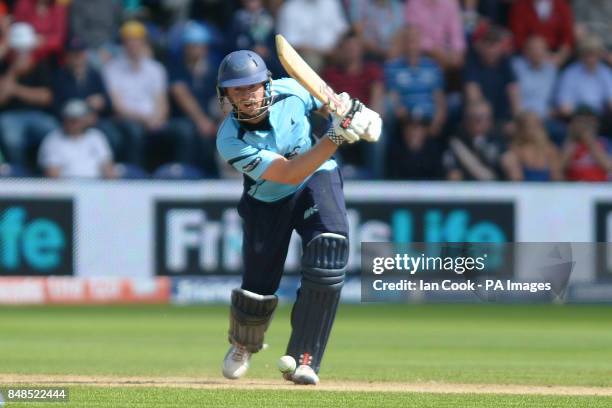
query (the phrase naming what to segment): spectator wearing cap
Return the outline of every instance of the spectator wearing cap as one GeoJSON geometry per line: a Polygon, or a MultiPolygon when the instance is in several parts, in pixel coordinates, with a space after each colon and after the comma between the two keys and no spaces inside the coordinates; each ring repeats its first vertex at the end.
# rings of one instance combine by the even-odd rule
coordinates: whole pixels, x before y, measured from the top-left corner
{"type": "Polygon", "coordinates": [[[465,109],[463,124],[457,135],[450,138],[448,150],[443,155],[443,165],[446,172],[446,179],[456,181],[463,180],[482,181],[490,181],[507,179],[515,181],[521,179],[522,175],[520,165],[514,153],[508,150],[503,138],[495,129],[491,105],[483,100],[470,103],[465,109]]]}
{"type": "Polygon", "coordinates": [[[458,0],[407,0],[404,13],[406,22],[417,27],[421,33],[422,39],[421,44],[422,50],[433,58],[444,68],[457,68],[463,65],[466,47],[462,18],[458,0]]]}
{"type": "Polygon", "coordinates": [[[572,181],[608,181],[612,172],[612,143],[606,138],[599,135],[599,120],[595,112],[587,106],[580,106],[573,114],[568,127],[568,136],[562,150],[562,165],[565,172],[566,179],[572,181]]]}
{"type": "Polygon", "coordinates": [[[15,21],[28,23],[33,27],[37,34],[37,38],[38,46],[36,50],[36,57],[40,59],[60,56],[67,37],[68,26],[66,2],[55,0],[17,0],[14,7],[13,15],[15,21]]]}
{"type": "Polygon", "coordinates": [[[192,133],[183,123],[173,121],[168,123],[169,107],[166,69],[161,64],[150,57],[150,49],[148,45],[146,28],[138,21],[128,21],[122,26],[120,32],[124,51],[104,66],[103,73],[104,82],[109,93],[117,124],[123,135],[123,160],[144,167],[148,164],[145,159],[145,150],[147,146],[158,147],[162,144],[170,144],[174,155],[172,159],[182,162],[190,162],[192,154],[192,133]]]}
{"type": "Polygon", "coordinates": [[[404,24],[403,9],[403,4],[398,0],[348,0],[348,12],[352,26],[361,36],[367,56],[382,60],[386,59],[391,49],[395,37],[404,24]]]}
{"type": "Polygon", "coordinates": [[[37,147],[44,136],[57,127],[57,121],[45,111],[51,108],[53,99],[52,95],[50,74],[47,65],[43,62],[36,62],[34,55],[37,39],[33,29],[28,23],[14,23],[10,29],[9,38],[10,52],[0,63],[0,140],[9,162],[23,166],[28,166],[28,154],[31,148],[37,147]]]}
{"type": "Polygon", "coordinates": [[[230,42],[234,49],[250,49],[254,51],[263,58],[268,68],[272,73],[274,77],[280,77],[285,75],[282,67],[276,55],[275,46],[275,23],[273,18],[264,5],[263,0],[241,0],[242,7],[235,12],[232,19],[230,31],[230,42]]]}
{"type": "Polygon", "coordinates": [[[113,157],[109,146],[104,136],[100,131],[89,126],[90,108],[85,101],[77,99],[70,99],[63,107],[61,114],[63,123],[61,128],[54,131],[46,136],[39,151],[39,165],[43,170],[45,176],[52,178],[115,178],[113,167],[113,157]]]}
{"type": "Polygon", "coordinates": [[[595,35],[603,40],[606,51],[606,55],[603,59],[612,67],[612,24],[609,23],[612,21],[612,2],[609,0],[574,0],[572,4],[572,8],[574,12],[576,22],[575,27],[575,33],[577,41],[588,35],[595,35]]]}
{"type": "Polygon", "coordinates": [[[571,115],[578,106],[587,106],[599,115],[606,115],[612,108],[612,70],[600,60],[604,50],[602,40],[598,37],[591,35],[582,39],[578,46],[579,59],[564,70],[560,78],[557,103],[560,113],[565,116],[571,115]]]}
{"type": "Polygon", "coordinates": [[[398,39],[403,51],[401,57],[387,62],[384,66],[385,85],[388,93],[388,99],[395,117],[402,120],[410,116],[423,118],[430,124],[428,130],[431,135],[438,135],[441,131],[446,119],[446,104],[444,94],[444,76],[438,64],[431,58],[422,55],[421,38],[419,29],[415,26],[408,26],[399,33],[398,39]]]}
{"type": "Polygon", "coordinates": [[[183,51],[182,60],[172,63],[169,67],[170,94],[174,103],[175,115],[179,117],[198,135],[197,140],[200,147],[197,160],[209,175],[216,176],[218,172],[216,167],[215,154],[216,132],[217,126],[212,114],[211,106],[217,106],[216,87],[216,72],[210,61],[208,54],[209,33],[205,27],[195,22],[189,22],[185,27],[183,37],[183,51]]]}
{"type": "Polygon", "coordinates": [[[349,28],[340,0],[288,0],[280,7],[277,17],[277,31],[285,37],[300,53],[315,71],[319,71],[323,66],[325,58],[331,54],[340,38],[349,28]]]}
{"type": "Polygon", "coordinates": [[[464,87],[467,103],[473,103],[483,99],[490,103],[493,109],[495,120],[499,122],[505,122],[521,111],[521,104],[520,89],[507,54],[507,32],[499,27],[490,25],[475,40],[475,52],[470,54],[464,72],[464,87]]]}
{"type": "Polygon", "coordinates": [[[574,27],[572,10],[566,0],[515,0],[510,8],[509,25],[513,35],[516,49],[523,49],[528,38],[532,35],[538,35],[543,37],[552,51],[551,59],[557,66],[561,66],[570,56],[574,41],[574,27]]]}
{"type": "Polygon", "coordinates": [[[387,164],[387,178],[394,180],[433,180],[443,178],[443,174],[441,160],[443,152],[441,148],[440,139],[428,137],[428,122],[420,118],[412,117],[408,116],[400,121],[400,131],[398,137],[394,137],[390,146],[386,162],[387,164]]]}
{"type": "Polygon", "coordinates": [[[55,74],[53,91],[55,112],[59,113],[68,100],[75,99],[80,99],[86,102],[91,112],[92,122],[104,132],[115,152],[120,148],[121,138],[117,129],[108,117],[111,110],[109,98],[101,75],[88,61],[86,44],[78,37],[73,37],[68,43],[66,47],[64,66],[58,69],[55,74]]]}

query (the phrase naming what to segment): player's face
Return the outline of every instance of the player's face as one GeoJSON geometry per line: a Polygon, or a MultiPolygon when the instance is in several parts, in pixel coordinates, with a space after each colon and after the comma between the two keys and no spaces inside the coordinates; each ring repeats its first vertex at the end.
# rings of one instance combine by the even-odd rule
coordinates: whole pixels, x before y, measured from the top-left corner
{"type": "Polygon", "coordinates": [[[226,90],[228,98],[241,114],[250,117],[257,116],[261,111],[264,102],[265,92],[264,84],[255,84],[242,87],[230,87],[226,90]]]}

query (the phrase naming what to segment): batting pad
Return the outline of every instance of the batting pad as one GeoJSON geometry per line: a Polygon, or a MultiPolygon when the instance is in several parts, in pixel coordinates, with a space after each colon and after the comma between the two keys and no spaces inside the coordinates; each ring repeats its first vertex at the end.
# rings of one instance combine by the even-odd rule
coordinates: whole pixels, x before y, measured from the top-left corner
{"type": "Polygon", "coordinates": [[[276,295],[261,295],[245,290],[237,288],[232,291],[231,300],[229,341],[244,346],[252,353],[258,352],[263,346],[265,332],[269,326],[272,317],[278,303],[278,299],[276,295]]]}
{"type": "Polygon", "coordinates": [[[287,354],[293,356],[299,364],[308,364],[318,373],[323,355],[334,321],[344,280],[346,263],[348,259],[348,239],[343,236],[329,233],[317,236],[306,247],[303,257],[303,276],[296,302],[293,307],[291,320],[292,328],[292,333],[287,350],[287,354]]]}

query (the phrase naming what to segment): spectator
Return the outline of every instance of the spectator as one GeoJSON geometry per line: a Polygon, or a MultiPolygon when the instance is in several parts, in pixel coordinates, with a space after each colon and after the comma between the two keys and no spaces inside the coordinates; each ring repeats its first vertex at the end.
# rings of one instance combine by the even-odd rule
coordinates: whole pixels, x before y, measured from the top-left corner
{"type": "Polygon", "coordinates": [[[446,119],[446,106],[444,94],[444,80],[442,72],[435,61],[422,55],[421,48],[421,39],[419,30],[413,25],[402,30],[398,38],[402,44],[403,52],[401,57],[386,63],[384,67],[385,81],[394,115],[401,120],[411,116],[422,117],[430,123],[428,131],[433,135],[438,135],[441,131],[446,119]]]}
{"type": "Polygon", "coordinates": [[[544,123],[546,130],[557,145],[561,145],[566,133],[565,125],[554,117],[554,95],[558,73],[557,67],[548,58],[549,52],[547,44],[544,38],[535,35],[530,37],[525,44],[525,48],[522,55],[515,57],[512,61],[513,70],[517,78],[523,110],[537,114],[544,123]]]}
{"type": "Polygon", "coordinates": [[[516,120],[515,131],[512,138],[510,149],[514,154],[518,161],[522,175],[521,179],[525,181],[548,181],[553,180],[558,181],[563,179],[562,173],[560,155],[556,147],[550,141],[540,119],[535,113],[530,112],[520,113],[516,120]]]}
{"type": "Polygon", "coordinates": [[[513,69],[518,81],[519,91],[522,98],[522,109],[535,113],[543,120],[551,116],[553,105],[554,89],[558,71],[555,65],[551,63],[547,57],[549,52],[544,37],[532,36],[526,42],[522,55],[515,57],[512,61],[513,69]]]}
{"type": "Polygon", "coordinates": [[[134,164],[145,166],[144,154],[146,145],[159,147],[160,143],[173,145],[175,160],[185,163],[191,162],[192,154],[192,133],[183,124],[176,122],[168,123],[169,106],[167,96],[167,78],[165,69],[161,64],[149,57],[146,29],[141,23],[134,21],[127,21],[120,30],[124,52],[106,65],[103,72],[105,83],[110,95],[113,109],[117,117],[117,124],[124,135],[123,146],[124,158],[134,164]]]}
{"type": "Polygon", "coordinates": [[[609,23],[612,21],[612,3],[608,0],[573,0],[573,8],[576,20],[575,31],[578,42],[584,37],[588,35],[595,35],[600,38],[605,42],[606,54],[605,60],[607,61],[608,65],[612,65],[612,24],[609,23]]]}
{"type": "Polygon", "coordinates": [[[549,48],[553,50],[552,61],[559,67],[569,58],[574,41],[573,32],[573,17],[571,9],[565,0],[515,0],[512,5],[510,12],[510,27],[514,37],[515,47],[520,50],[524,48],[528,37],[535,34],[544,37],[548,44],[549,48]]]}
{"type": "Polygon", "coordinates": [[[112,57],[112,51],[114,48],[113,41],[118,28],[121,11],[118,3],[114,1],[102,0],[71,0],[70,11],[69,15],[70,21],[70,32],[72,36],[81,39],[90,51],[89,55],[90,61],[97,69],[105,63],[112,57]]]}
{"type": "Polygon", "coordinates": [[[579,60],[566,68],[563,72],[559,81],[558,104],[560,113],[565,116],[572,115],[577,106],[585,105],[600,115],[606,114],[612,107],[612,70],[601,61],[603,46],[601,39],[595,36],[587,36],[578,45],[579,60]]]}
{"type": "Polygon", "coordinates": [[[465,112],[463,127],[457,136],[451,138],[449,142],[449,148],[445,153],[443,159],[443,165],[446,171],[447,179],[456,181],[465,180],[492,181],[502,179],[507,179],[515,181],[521,179],[521,170],[517,159],[513,152],[507,150],[501,135],[495,132],[493,124],[493,116],[490,104],[481,100],[468,105],[465,112]]]}
{"type": "Polygon", "coordinates": [[[68,28],[67,13],[65,2],[57,0],[17,0],[14,9],[14,17],[15,21],[25,22],[30,24],[34,29],[38,35],[38,47],[36,51],[36,56],[38,59],[52,57],[60,57],[67,35],[68,28]]]}
{"type": "Polygon", "coordinates": [[[399,137],[394,138],[391,144],[387,161],[387,178],[395,180],[433,180],[442,178],[443,174],[441,162],[442,152],[440,145],[440,140],[428,137],[428,122],[420,118],[409,117],[402,120],[400,124],[400,132],[399,137]]]}
{"type": "Polygon", "coordinates": [[[32,27],[26,23],[14,23],[11,27],[9,37],[10,52],[4,60],[0,61],[0,135],[7,158],[11,163],[27,166],[27,158],[30,149],[37,146],[45,135],[58,126],[52,115],[46,114],[45,109],[51,108],[52,102],[51,80],[47,65],[42,61],[37,63],[34,57],[34,51],[36,44],[36,35],[32,27]]]}
{"type": "Polygon", "coordinates": [[[333,50],[340,38],[348,28],[346,20],[339,0],[287,0],[280,8],[277,19],[277,31],[285,37],[300,53],[316,72],[323,67],[325,57],[333,50]]]}
{"type": "Polygon", "coordinates": [[[333,89],[339,92],[346,92],[358,99],[371,108],[378,112],[382,112],[382,108],[384,94],[383,73],[381,68],[377,63],[371,62],[367,62],[364,57],[364,51],[363,44],[357,34],[351,30],[344,35],[337,48],[336,59],[336,64],[329,66],[323,70],[322,76],[333,89]]]}
{"type": "Polygon", "coordinates": [[[117,129],[110,120],[105,118],[110,112],[110,101],[100,73],[91,66],[88,61],[85,43],[79,37],[73,37],[66,46],[65,65],[57,71],[53,82],[54,86],[53,90],[55,110],[58,114],[69,99],[81,99],[86,102],[91,112],[92,125],[94,124],[104,132],[115,152],[120,148],[121,138],[117,129]]]}
{"type": "Polygon", "coordinates": [[[88,64],[86,53],[86,45],[80,38],[74,37],[68,43],[66,47],[65,66],[58,70],[54,82],[54,98],[55,106],[59,111],[69,99],[84,99],[91,111],[97,114],[101,114],[108,110],[110,105],[101,75],[88,64]]]}
{"type": "Polygon", "coordinates": [[[216,85],[216,73],[208,57],[208,48],[209,34],[203,26],[192,21],[185,27],[183,40],[184,44],[183,59],[172,64],[169,70],[170,82],[170,91],[177,115],[184,118],[193,133],[197,133],[199,144],[201,145],[199,157],[202,165],[209,175],[216,176],[218,173],[215,162],[215,144],[217,127],[209,107],[217,105],[216,85]]]}
{"type": "Polygon", "coordinates": [[[68,101],[62,110],[63,125],[61,129],[53,131],[44,139],[39,152],[39,165],[43,169],[45,176],[53,178],[71,178],[75,177],[88,178],[114,178],[113,161],[111,150],[104,136],[100,131],[90,127],[89,110],[87,103],[81,100],[74,99],[68,101]]]}
{"type": "Polygon", "coordinates": [[[350,20],[355,30],[361,34],[368,56],[381,60],[384,60],[388,55],[391,49],[392,43],[397,33],[403,27],[402,4],[399,0],[349,0],[349,12],[350,20]]]}
{"type": "Polygon", "coordinates": [[[438,62],[444,69],[461,67],[463,64],[466,47],[460,8],[457,0],[407,0],[405,10],[405,21],[417,27],[422,36],[421,46],[424,51],[438,62]]]}
{"type": "MultiPolygon", "coordinates": [[[[336,92],[346,92],[358,99],[377,112],[383,112],[384,89],[382,69],[377,63],[365,62],[363,45],[359,37],[353,30],[349,30],[342,38],[337,48],[336,65],[328,66],[322,73],[323,78],[336,92]]],[[[343,163],[360,167],[371,165],[370,147],[363,144],[353,144],[342,149],[340,153],[343,163]]]]}
{"type": "Polygon", "coordinates": [[[242,8],[235,12],[231,25],[230,36],[232,39],[232,47],[235,49],[251,49],[263,58],[268,68],[275,77],[283,76],[284,72],[276,55],[275,44],[275,33],[274,20],[270,13],[265,8],[262,0],[242,0],[242,8]]]}
{"type": "Polygon", "coordinates": [[[595,112],[587,107],[580,107],[574,114],[569,125],[569,136],[563,148],[562,155],[562,161],[567,180],[574,181],[605,181],[609,180],[609,175],[612,170],[612,146],[607,139],[598,135],[598,119],[595,112]]]}
{"type": "Polygon", "coordinates": [[[466,65],[464,76],[466,100],[468,104],[484,99],[492,105],[495,119],[499,121],[507,120],[520,111],[521,105],[519,88],[509,60],[505,54],[505,32],[500,28],[491,25],[475,42],[475,53],[471,54],[466,65]]]}

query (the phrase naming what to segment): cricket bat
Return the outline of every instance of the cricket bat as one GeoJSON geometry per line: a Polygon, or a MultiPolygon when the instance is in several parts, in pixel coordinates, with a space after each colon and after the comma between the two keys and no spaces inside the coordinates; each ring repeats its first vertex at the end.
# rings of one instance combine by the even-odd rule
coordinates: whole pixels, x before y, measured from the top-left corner
{"type": "Polygon", "coordinates": [[[289,75],[300,83],[312,95],[326,106],[339,117],[343,117],[351,106],[345,106],[340,98],[328,84],[309,66],[282,35],[278,34],[275,37],[277,53],[281,63],[289,75]]]}

